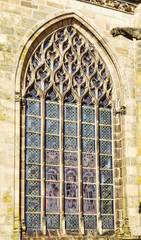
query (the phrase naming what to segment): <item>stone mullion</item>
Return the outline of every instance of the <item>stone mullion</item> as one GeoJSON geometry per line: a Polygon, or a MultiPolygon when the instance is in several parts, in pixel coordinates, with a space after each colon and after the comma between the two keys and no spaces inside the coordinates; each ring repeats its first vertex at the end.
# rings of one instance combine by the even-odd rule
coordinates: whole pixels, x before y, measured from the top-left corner
{"type": "Polygon", "coordinates": [[[45,206],[45,195],[46,197],[45,192],[45,98],[42,98],[41,101],[41,229],[43,234],[45,235],[46,233],[46,223],[45,214],[46,216],[45,209],[46,211],[45,206]]]}
{"type": "Polygon", "coordinates": [[[95,125],[95,140],[96,156],[96,185],[97,201],[97,228],[100,235],[102,232],[102,222],[101,218],[100,201],[100,175],[99,158],[99,105],[100,104],[96,103],[95,112],[95,120],[96,118],[95,125]]]}
{"type": "Polygon", "coordinates": [[[60,108],[60,117],[61,115],[60,120],[60,227],[62,231],[63,234],[65,234],[65,206],[64,202],[65,200],[64,193],[65,195],[64,182],[64,168],[63,151],[63,141],[64,137],[63,130],[64,121],[63,114],[64,116],[63,109],[63,102],[61,99],[60,108]]]}
{"type": "Polygon", "coordinates": [[[21,134],[22,132],[21,144],[22,148],[21,149],[21,220],[22,236],[26,235],[25,234],[26,229],[25,220],[25,105],[23,105],[22,114],[21,121],[22,119],[21,134]]]}
{"type": "Polygon", "coordinates": [[[83,185],[82,180],[82,161],[81,163],[82,155],[81,138],[81,102],[79,102],[78,109],[78,180],[79,202],[79,225],[80,233],[83,234],[84,234],[84,228],[83,211],[83,188],[82,183],[83,185]]]}

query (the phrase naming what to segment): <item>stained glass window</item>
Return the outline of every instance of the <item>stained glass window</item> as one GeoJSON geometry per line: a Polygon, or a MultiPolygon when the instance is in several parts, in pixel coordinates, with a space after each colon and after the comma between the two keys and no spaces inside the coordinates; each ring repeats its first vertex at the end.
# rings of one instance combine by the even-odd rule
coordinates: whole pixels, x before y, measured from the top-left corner
{"type": "Polygon", "coordinates": [[[31,62],[27,65],[26,76],[26,88],[25,125],[25,222],[27,229],[42,229],[43,223],[46,229],[52,230],[65,228],[66,231],[82,229],[88,230],[90,229],[97,230],[101,225],[103,230],[109,230],[114,229],[114,195],[113,190],[112,135],[112,104],[111,93],[112,87],[109,73],[102,59],[94,47],[72,26],[67,26],[60,29],[46,37],[39,45],[31,56],[31,62]],[[34,84],[31,76],[35,75],[34,84]]]}

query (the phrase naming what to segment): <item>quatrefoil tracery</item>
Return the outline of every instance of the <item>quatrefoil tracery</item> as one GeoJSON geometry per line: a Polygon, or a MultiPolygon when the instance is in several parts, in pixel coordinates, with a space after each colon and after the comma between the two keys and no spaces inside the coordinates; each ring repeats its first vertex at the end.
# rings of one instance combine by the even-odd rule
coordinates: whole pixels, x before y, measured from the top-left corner
{"type": "Polygon", "coordinates": [[[109,72],[102,59],[98,53],[95,49],[75,28],[71,26],[67,26],[58,30],[54,32],[40,43],[36,49],[35,49],[30,58],[27,66],[24,83],[25,83],[25,94],[30,92],[30,89],[34,86],[37,91],[39,96],[48,96],[51,88],[56,92],[57,96],[62,96],[65,100],[68,94],[71,89],[71,93],[75,99],[79,99],[79,101],[86,101],[86,97],[88,93],[92,100],[91,101],[93,104],[97,100],[101,105],[105,106],[111,103],[111,99],[112,85],[110,79],[109,72]]]}

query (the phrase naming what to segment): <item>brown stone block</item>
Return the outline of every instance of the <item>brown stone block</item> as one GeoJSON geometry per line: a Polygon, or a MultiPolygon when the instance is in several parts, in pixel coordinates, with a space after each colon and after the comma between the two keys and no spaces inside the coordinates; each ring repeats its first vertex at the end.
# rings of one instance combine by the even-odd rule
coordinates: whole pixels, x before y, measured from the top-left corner
{"type": "Polygon", "coordinates": [[[64,5],[62,4],[63,5],[52,2],[47,1],[47,5],[52,7],[57,8],[64,9],[64,5]]]}
{"type": "Polygon", "coordinates": [[[126,49],[115,47],[115,48],[117,52],[117,53],[125,55],[128,55],[129,53],[130,52],[126,49]]]}
{"type": "Polygon", "coordinates": [[[21,6],[29,7],[30,8],[37,9],[39,7],[36,5],[34,5],[29,2],[25,1],[21,1],[21,6]]]}

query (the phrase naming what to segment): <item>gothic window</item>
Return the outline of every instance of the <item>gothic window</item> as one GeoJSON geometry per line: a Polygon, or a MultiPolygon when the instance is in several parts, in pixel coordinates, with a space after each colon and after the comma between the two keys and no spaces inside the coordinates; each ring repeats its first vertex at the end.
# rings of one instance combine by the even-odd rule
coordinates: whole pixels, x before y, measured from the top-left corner
{"type": "Polygon", "coordinates": [[[103,60],[95,48],[78,30],[71,26],[67,26],[59,29],[50,34],[39,43],[32,53],[30,57],[25,70],[24,84],[24,96],[26,100],[25,111],[25,150],[24,156],[25,158],[25,185],[24,212],[26,229],[42,229],[43,223],[47,229],[61,229],[64,221],[66,230],[76,230],[84,227],[84,229],[98,229],[102,221],[101,229],[114,229],[114,205],[113,182],[112,147],[112,86],[109,72],[103,60]]]}

